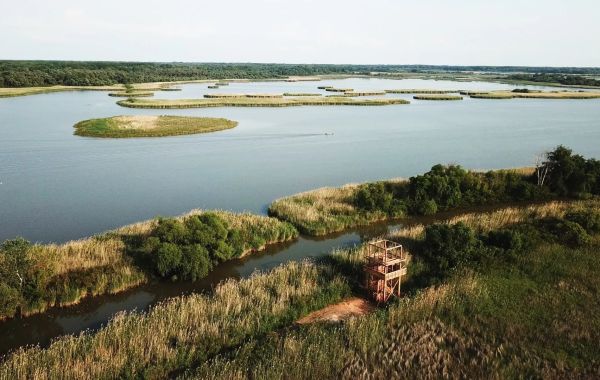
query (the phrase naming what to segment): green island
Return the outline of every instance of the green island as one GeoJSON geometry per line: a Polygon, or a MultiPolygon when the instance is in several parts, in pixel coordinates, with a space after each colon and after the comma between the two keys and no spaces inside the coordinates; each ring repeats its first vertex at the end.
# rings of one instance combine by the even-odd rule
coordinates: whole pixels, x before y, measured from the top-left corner
{"type": "Polygon", "coordinates": [[[455,165],[435,165],[429,172],[405,180],[383,181],[308,192],[273,202],[270,211],[291,223],[268,217],[217,211],[194,211],[176,218],[161,218],[128,226],[95,237],[61,245],[33,245],[21,239],[5,241],[0,248],[0,289],[4,316],[43,310],[44,305],[72,302],[96,289],[101,294],[141,283],[153,277],[192,280],[205,277],[216,264],[259,250],[267,243],[293,239],[299,234],[292,224],[311,234],[378,220],[495,204],[500,205],[494,212],[470,211],[443,221],[414,225],[389,232],[384,238],[403,244],[408,253],[408,271],[402,282],[403,296],[372,312],[372,307],[359,311],[358,316],[333,325],[320,318],[328,308],[347,304],[350,297],[360,296],[366,245],[335,251],[321,260],[293,261],[243,280],[225,280],[208,294],[195,294],[172,298],[143,313],[121,313],[97,331],[58,338],[47,348],[21,347],[0,362],[0,378],[28,379],[42,373],[44,378],[176,378],[185,379],[226,378],[303,378],[306,373],[319,374],[320,378],[360,378],[435,377],[443,372],[450,378],[510,378],[525,372],[533,377],[594,377],[600,357],[596,346],[600,336],[599,322],[600,262],[600,162],[559,145],[536,168],[474,172],[455,165]],[[26,275],[27,287],[19,286],[13,266],[26,275]],[[380,366],[382,356],[394,364],[380,366]]]}
{"type": "Polygon", "coordinates": [[[74,125],[75,130],[74,135],[89,137],[114,138],[157,137],[183,135],[205,133],[213,132],[233,128],[237,126],[237,122],[222,118],[168,116],[164,115],[160,116],[139,115],[137,116],[116,116],[107,118],[93,119],[82,121],[74,125]]]}
{"type": "Polygon", "coordinates": [[[197,279],[205,277],[216,264],[263,250],[267,245],[294,239],[298,234],[294,227],[277,219],[245,213],[240,214],[217,210],[213,211],[193,210],[187,214],[174,218],[159,218],[126,226],[92,237],[60,244],[33,244],[19,238],[6,241],[0,245],[0,320],[18,315],[29,315],[42,312],[53,306],[63,306],[75,304],[85,297],[117,293],[149,281],[154,278],[197,279]],[[12,273],[16,270],[26,276],[24,287],[12,273]]]}
{"type": "Polygon", "coordinates": [[[402,99],[354,99],[350,97],[298,97],[276,98],[256,98],[240,97],[235,98],[175,99],[176,100],[158,99],[139,99],[133,98],[117,101],[118,105],[131,108],[177,109],[192,108],[215,107],[276,107],[299,106],[333,106],[337,105],[344,106],[378,106],[404,104],[411,103],[402,99]]]}
{"type": "Polygon", "coordinates": [[[421,95],[415,95],[414,94],[413,99],[420,100],[426,100],[441,101],[450,100],[448,101],[457,100],[463,100],[463,97],[458,95],[440,94],[423,94],[421,95]]]}

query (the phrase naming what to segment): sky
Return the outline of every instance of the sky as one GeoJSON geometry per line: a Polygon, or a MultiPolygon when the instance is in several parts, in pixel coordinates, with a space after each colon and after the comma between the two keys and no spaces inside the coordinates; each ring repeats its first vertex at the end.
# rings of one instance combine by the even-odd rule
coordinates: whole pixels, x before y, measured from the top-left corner
{"type": "Polygon", "coordinates": [[[211,0],[94,0],[0,0],[0,59],[116,60],[131,61],[326,63],[386,64],[513,65],[536,66],[600,66],[600,0],[445,0],[319,0],[211,0]]]}

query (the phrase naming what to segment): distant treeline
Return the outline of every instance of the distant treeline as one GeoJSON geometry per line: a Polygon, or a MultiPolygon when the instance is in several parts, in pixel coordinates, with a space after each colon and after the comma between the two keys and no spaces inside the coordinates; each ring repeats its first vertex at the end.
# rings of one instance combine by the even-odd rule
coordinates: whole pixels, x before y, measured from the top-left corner
{"type": "Polygon", "coordinates": [[[514,74],[509,76],[509,79],[538,82],[555,83],[559,83],[564,85],[579,86],[600,86],[600,80],[598,80],[577,75],[570,75],[551,73],[538,73],[536,74],[514,74]]]}
{"type": "Polygon", "coordinates": [[[339,65],[317,64],[275,64],[253,63],[156,63],[110,62],[48,61],[0,61],[0,87],[25,87],[59,85],[85,86],[90,85],[109,85],[117,83],[133,83],[186,80],[240,78],[257,79],[328,74],[368,74],[373,72],[386,73],[417,72],[457,72],[472,71],[496,73],[544,73],[577,74],[600,74],[600,68],[582,68],[568,67],[564,68],[501,66],[443,66],[421,65],[339,65]]]}

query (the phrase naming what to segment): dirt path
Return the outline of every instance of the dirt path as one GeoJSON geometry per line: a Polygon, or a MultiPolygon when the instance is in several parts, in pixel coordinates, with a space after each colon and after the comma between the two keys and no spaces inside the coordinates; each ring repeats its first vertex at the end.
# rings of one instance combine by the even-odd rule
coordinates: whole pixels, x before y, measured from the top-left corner
{"type": "Polygon", "coordinates": [[[353,298],[347,299],[337,304],[331,305],[311,313],[295,322],[299,324],[307,324],[324,321],[331,322],[336,322],[347,319],[354,316],[358,316],[366,314],[372,311],[375,307],[366,300],[361,298],[353,298]]]}

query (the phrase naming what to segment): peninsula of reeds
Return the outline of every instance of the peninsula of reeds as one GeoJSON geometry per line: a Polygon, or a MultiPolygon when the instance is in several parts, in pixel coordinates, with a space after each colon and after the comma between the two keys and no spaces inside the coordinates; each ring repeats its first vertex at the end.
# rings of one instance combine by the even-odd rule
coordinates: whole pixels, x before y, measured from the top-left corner
{"type": "Polygon", "coordinates": [[[132,98],[116,102],[123,107],[136,108],[177,109],[193,108],[216,107],[269,107],[308,106],[380,106],[391,105],[408,104],[411,102],[401,99],[384,98],[380,99],[354,99],[350,97],[309,97],[311,96],[276,98],[269,97],[265,98],[252,98],[245,96],[244,97],[224,98],[186,99],[142,99],[132,98]]]}

